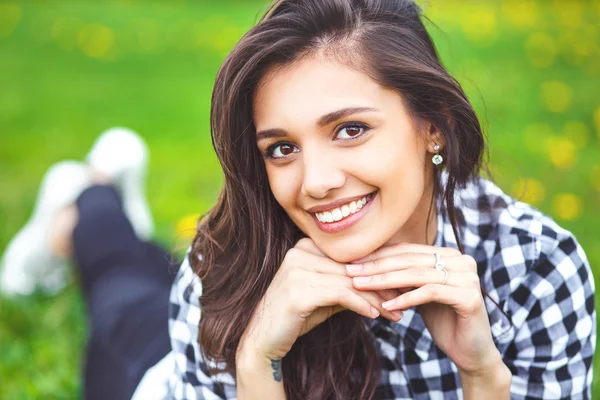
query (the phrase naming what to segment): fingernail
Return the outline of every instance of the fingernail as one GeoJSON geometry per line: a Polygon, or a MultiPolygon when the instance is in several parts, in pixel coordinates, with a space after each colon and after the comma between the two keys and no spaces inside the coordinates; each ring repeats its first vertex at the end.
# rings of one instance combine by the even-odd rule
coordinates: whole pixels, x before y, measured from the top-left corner
{"type": "Polygon", "coordinates": [[[353,265],[354,264],[350,264],[346,265],[346,268],[349,273],[353,273],[358,272],[362,270],[362,266],[361,264],[357,264],[353,265]]]}
{"type": "Polygon", "coordinates": [[[369,276],[365,276],[361,277],[355,277],[353,278],[355,283],[358,284],[363,284],[368,283],[371,279],[371,277],[369,276]]]}
{"type": "Polygon", "coordinates": [[[403,313],[399,311],[395,311],[391,313],[393,317],[397,320],[400,320],[402,318],[403,314],[403,313]]]}
{"type": "Polygon", "coordinates": [[[379,311],[375,308],[376,307],[371,306],[371,313],[375,319],[376,318],[380,316],[380,315],[379,311]]]}
{"type": "Polygon", "coordinates": [[[396,302],[396,300],[394,299],[387,301],[383,303],[382,302],[382,307],[386,309],[388,309],[392,307],[396,302]]]}

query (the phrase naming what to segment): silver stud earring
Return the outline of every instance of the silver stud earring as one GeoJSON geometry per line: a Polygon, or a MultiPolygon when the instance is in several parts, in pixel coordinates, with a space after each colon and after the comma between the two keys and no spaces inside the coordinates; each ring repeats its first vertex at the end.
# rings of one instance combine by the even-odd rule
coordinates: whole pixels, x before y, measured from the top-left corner
{"type": "Polygon", "coordinates": [[[435,144],[434,147],[434,151],[437,153],[432,157],[432,161],[436,166],[442,164],[443,160],[443,158],[439,153],[439,151],[441,148],[439,144],[435,144]]]}

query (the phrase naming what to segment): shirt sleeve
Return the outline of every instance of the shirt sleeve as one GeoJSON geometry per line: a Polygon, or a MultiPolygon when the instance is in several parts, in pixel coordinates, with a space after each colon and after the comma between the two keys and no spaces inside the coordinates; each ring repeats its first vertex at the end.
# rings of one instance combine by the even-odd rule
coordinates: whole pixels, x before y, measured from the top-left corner
{"type": "Polygon", "coordinates": [[[213,366],[205,360],[202,355],[198,339],[198,326],[201,315],[199,300],[202,290],[201,283],[198,277],[194,274],[187,256],[176,277],[170,294],[169,325],[174,371],[169,381],[169,399],[200,399],[205,400],[236,399],[235,379],[230,374],[222,373],[213,376],[209,375],[209,366],[213,366]]]}
{"type": "Polygon", "coordinates": [[[508,308],[516,328],[514,339],[504,352],[504,361],[512,372],[511,399],[591,399],[592,363],[596,339],[596,318],[594,300],[594,284],[590,266],[582,249],[573,236],[567,232],[548,231],[552,235],[543,237],[538,243],[539,257],[519,286],[513,290],[510,301],[513,306],[508,308]]]}

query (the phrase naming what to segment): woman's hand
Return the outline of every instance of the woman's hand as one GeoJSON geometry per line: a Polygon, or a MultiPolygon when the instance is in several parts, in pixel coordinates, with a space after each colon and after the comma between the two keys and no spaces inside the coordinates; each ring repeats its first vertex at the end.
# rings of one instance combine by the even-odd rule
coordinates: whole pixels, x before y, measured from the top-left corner
{"type": "Polygon", "coordinates": [[[483,376],[492,371],[503,371],[507,370],[502,361],[500,354],[494,344],[478,276],[476,263],[472,257],[461,254],[457,249],[410,244],[401,244],[382,248],[365,258],[347,266],[347,275],[353,278],[355,288],[368,291],[396,289],[404,293],[382,305],[389,310],[405,310],[413,306],[417,307],[436,344],[455,364],[462,374],[468,377],[483,376]],[[447,271],[447,278],[444,286],[445,272],[435,269],[435,252],[439,255],[447,271]]]}
{"type": "Polygon", "coordinates": [[[391,296],[384,297],[372,291],[357,290],[353,286],[352,278],[347,277],[345,266],[323,256],[311,239],[301,239],[295,247],[289,250],[264,296],[259,303],[241,340],[238,352],[252,353],[251,358],[279,360],[287,354],[298,337],[306,333],[336,313],[347,309],[369,318],[375,318],[380,315],[392,320],[398,320],[401,314],[386,310],[380,305],[391,296]]]}

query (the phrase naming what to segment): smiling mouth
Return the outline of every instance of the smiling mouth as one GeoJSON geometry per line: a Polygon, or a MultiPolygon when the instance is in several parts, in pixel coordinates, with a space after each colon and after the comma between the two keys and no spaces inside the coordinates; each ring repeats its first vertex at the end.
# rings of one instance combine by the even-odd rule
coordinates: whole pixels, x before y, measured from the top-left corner
{"type": "Polygon", "coordinates": [[[377,192],[373,192],[359,199],[340,206],[327,211],[314,213],[314,214],[319,222],[327,224],[341,221],[350,216],[354,214],[359,212],[366,204],[377,192]]]}

